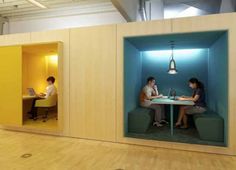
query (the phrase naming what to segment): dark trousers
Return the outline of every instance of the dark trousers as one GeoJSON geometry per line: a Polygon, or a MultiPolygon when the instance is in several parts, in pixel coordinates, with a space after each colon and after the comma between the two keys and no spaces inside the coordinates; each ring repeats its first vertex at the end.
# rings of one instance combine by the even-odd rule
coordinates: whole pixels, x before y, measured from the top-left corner
{"type": "Polygon", "coordinates": [[[35,105],[36,101],[40,99],[41,98],[35,98],[35,100],[34,98],[32,102],[31,111],[29,113],[31,114],[31,118],[36,118],[37,116],[37,107],[35,107],[35,105]]]}

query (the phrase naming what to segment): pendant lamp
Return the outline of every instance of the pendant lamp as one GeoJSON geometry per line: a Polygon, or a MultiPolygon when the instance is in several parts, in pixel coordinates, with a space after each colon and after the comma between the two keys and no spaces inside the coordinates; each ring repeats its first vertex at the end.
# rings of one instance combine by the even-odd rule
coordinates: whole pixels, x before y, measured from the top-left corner
{"type": "Polygon", "coordinates": [[[176,63],[174,59],[174,41],[170,41],[171,49],[171,55],[170,59],[169,64],[168,74],[177,74],[178,72],[176,67],[176,63]]]}

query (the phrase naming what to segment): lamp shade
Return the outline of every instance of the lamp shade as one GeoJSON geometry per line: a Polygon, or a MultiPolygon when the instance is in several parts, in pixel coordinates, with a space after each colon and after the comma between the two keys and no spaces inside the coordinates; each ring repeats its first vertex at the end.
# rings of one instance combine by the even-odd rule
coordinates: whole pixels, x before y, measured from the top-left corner
{"type": "Polygon", "coordinates": [[[172,58],[170,61],[169,65],[168,74],[177,74],[178,72],[176,68],[176,63],[174,59],[172,58]]]}
{"type": "Polygon", "coordinates": [[[170,41],[171,47],[171,58],[169,64],[168,74],[177,74],[178,72],[176,67],[176,63],[174,59],[174,41],[170,41]]]}

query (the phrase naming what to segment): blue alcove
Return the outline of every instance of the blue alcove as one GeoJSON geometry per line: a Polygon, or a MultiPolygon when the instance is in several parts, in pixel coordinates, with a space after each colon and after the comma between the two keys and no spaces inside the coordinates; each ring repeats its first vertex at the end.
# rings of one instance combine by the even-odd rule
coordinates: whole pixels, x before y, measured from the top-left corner
{"type": "MultiPolygon", "coordinates": [[[[228,126],[228,48],[228,31],[211,31],[209,32],[200,32],[149,36],[129,37],[124,38],[124,112],[125,132],[126,136],[138,138],[172,141],[200,144],[223,146],[227,146],[227,142],[228,134],[227,130],[228,126]],[[170,88],[174,88],[176,91],[178,96],[183,95],[191,95],[192,91],[188,86],[188,80],[192,77],[196,77],[204,83],[206,92],[206,97],[208,109],[217,113],[224,119],[224,138],[223,142],[205,141],[198,139],[197,130],[189,131],[190,136],[188,141],[188,132],[182,132],[187,134],[181,140],[181,134],[176,138],[166,136],[163,138],[158,136],[153,127],[147,133],[137,134],[132,134],[128,132],[128,113],[139,106],[139,97],[141,89],[146,83],[146,79],[150,76],[155,76],[160,94],[167,95],[170,88]],[[171,75],[167,73],[171,51],[169,41],[175,41],[174,58],[177,64],[178,74],[174,75],[171,75]],[[191,133],[195,133],[193,138],[191,133]]],[[[178,108],[175,108],[176,116],[178,113],[178,108]]]]}

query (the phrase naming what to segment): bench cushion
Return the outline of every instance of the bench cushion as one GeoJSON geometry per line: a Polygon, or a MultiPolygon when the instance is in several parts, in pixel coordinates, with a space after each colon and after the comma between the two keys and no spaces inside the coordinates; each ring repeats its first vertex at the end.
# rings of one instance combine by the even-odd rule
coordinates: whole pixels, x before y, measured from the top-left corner
{"type": "Polygon", "coordinates": [[[211,112],[207,112],[203,114],[196,114],[193,116],[196,128],[197,128],[200,138],[203,140],[211,141],[222,142],[224,141],[224,121],[222,117],[215,113],[211,112]]]}
{"type": "Polygon", "coordinates": [[[146,132],[152,123],[154,118],[154,111],[152,109],[146,108],[136,108],[136,109],[129,112],[128,115],[128,132],[135,133],[142,133],[146,132]]]}

